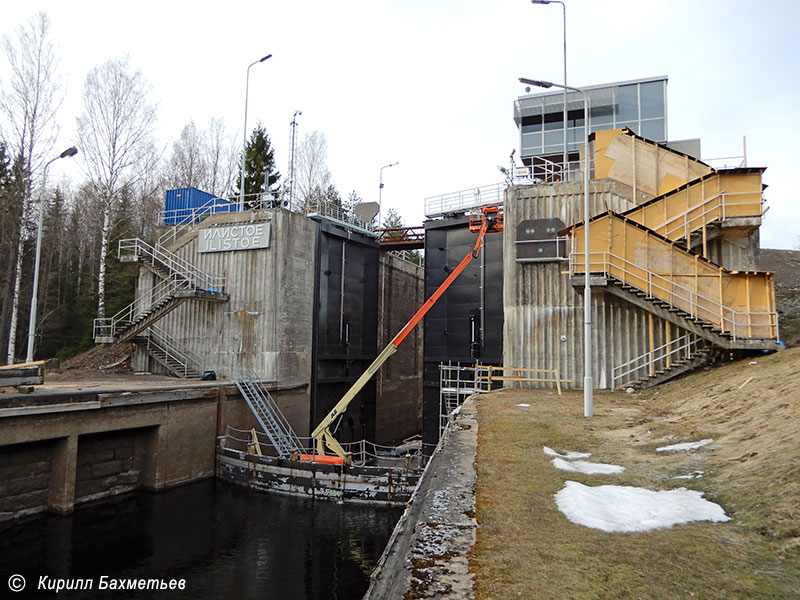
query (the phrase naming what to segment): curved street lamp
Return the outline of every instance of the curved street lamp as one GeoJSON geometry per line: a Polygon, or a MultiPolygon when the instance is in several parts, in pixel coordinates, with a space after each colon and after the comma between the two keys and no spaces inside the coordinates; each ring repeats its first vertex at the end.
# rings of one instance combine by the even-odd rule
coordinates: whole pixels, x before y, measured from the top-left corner
{"type": "Polygon", "coordinates": [[[272,54],[268,54],[262,58],[250,64],[247,68],[244,120],[243,143],[243,149],[241,163],[240,199],[239,204],[239,211],[244,210],[244,198],[245,176],[245,163],[247,139],[247,114],[248,106],[249,84],[249,72],[251,67],[255,65],[263,62],[272,57],[272,54]]]}
{"type": "Polygon", "coordinates": [[[44,167],[43,172],[42,191],[40,197],[40,201],[37,230],[37,235],[33,281],[33,286],[30,311],[26,361],[28,363],[33,362],[36,318],[37,318],[38,286],[41,255],[41,246],[43,234],[43,225],[45,198],[45,191],[47,172],[49,165],[59,159],[73,157],[78,153],[78,148],[74,146],[69,148],[56,157],[47,162],[44,167]]]}
{"type": "Polygon", "coordinates": [[[590,211],[589,190],[589,170],[590,166],[589,155],[589,141],[590,123],[589,100],[588,92],[581,89],[545,81],[533,80],[525,78],[519,78],[520,83],[544,88],[557,87],[582,94],[584,101],[585,123],[584,181],[584,215],[585,219],[584,238],[585,283],[584,288],[584,403],[584,417],[593,417],[592,339],[592,313],[590,279],[590,254],[589,247],[590,243],[589,228],[590,211]]]}

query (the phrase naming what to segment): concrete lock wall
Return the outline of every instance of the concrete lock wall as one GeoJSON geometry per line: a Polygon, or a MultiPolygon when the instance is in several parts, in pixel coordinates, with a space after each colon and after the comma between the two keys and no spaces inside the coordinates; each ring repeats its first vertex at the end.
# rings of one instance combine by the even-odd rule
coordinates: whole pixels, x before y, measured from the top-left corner
{"type": "MultiPolygon", "coordinates": [[[[205,273],[227,277],[228,303],[187,300],[155,324],[201,360],[204,370],[215,370],[219,378],[258,377],[276,382],[275,399],[299,436],[306,435],[421,304],[422,269],[380,250],[375,238],[324,219],[313,219],[282,209],[216,214],[191,227],[167,248],[205,273]],[[269,247],[236,251],[198,252],[198,237],[211,228],[252,223],[269,225],[269,247]],[[345,323],[348,337],[344,343],[340,330],[345,323]]],[[[421,333],[415,332],[347,412],[354,425],[347,430],[381,444],[418,433],[421,402],[421,333]]],[[[136,348],[132,368],[161,373],[167,372],[141,348],[136,348]]],[[[137,284],[137,297],[145,296],[160,279],[146,268],[140,268],[137,284]]],[[[246,409],[228,423],[246,430],[257,424],[246,409]]]]}
{"type": "MultiPolygon", "coordinates": [[[[316,223],[302,216],[285,210],[273,209],[240,213],[226,213],[215,215],[198,224],[168,249],[206,273],[227,277],[228,302],[223,304],[188,300],[156,323],[186,348],[201,358],[205,369],[215,370],[220,377],[235,377],[252,373],[259,377],[295,384],[310,380],[313,318],[314,258],[316,234],[316,223]],[[209,228],[245,223],[270,224],[269,247],[249,250],[210,252],[197,252],[198,233],[209,228]]],[[[147,293],[158,277],[145,269],[140,269],[137,297],[147,293]]],[[[138,369],[147,358],[141,350],[133,366],[138,369]]],[[[148,367],[159,370],[152,360],[148,367]]]]}
{"type": "Polygon", "coordinates": [[[0,522],[45,511],[67,514],[78,504],[120,495],[139,489],[158,490],[214,476],[217,429],[225,429],[220,400],[226,394],[224,386],[206,386],[192,389],[92,394],[38,396],[36,405],[2,408],[0,434],[0,522]]]}

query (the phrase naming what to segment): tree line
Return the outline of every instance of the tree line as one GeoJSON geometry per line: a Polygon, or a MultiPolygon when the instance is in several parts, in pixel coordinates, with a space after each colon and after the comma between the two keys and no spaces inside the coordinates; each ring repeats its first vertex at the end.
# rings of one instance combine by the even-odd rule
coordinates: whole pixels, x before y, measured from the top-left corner
{"type": "MultiPolygon", "coordinates": [[[[68,357],[92,346],[92,319],[112,315],[133,301],[136,266],[116,261],[117,240],[135,237],[154,242],[166,188],[195,187],[223,198],[237,198],[241,173],[241,147],[220,117],[211,119],[205,128],[190,120],[171,144],[160,148],[155,129],[157,110],[144,75],[132,68],[128,57],[113,58],[91,69],[82,88],[82,109],[76,120],[76,144],[79,154],[77,179],[46,181],[46,165],[59,156],[60,110],[65,94],[47,15],[41,12],[11,34],[4,35],[0,49],[7,64],[8,79],[0,82],[0,352],[0,362],[15,363],[25,356],[28,320],[32,290],[36,236],[42,234],[35,357],[68,357]],[[40,208],[44,219],[41,233],[37,226],[40,208]]],[[[246,195],[271,194],[275,202],[294,203],[315,210],[350,215],[361,199],[354,190],[343,200],[326,165],[327,144],[323,132],[309,132],[297,145],[292,186],[285,185],[277,168],[272,144],[266,129],[259,122],[245,144],[244,185],[246,195]]],[[[397,225],[399,216],[394,213],[391,225],[397,225]]]]}

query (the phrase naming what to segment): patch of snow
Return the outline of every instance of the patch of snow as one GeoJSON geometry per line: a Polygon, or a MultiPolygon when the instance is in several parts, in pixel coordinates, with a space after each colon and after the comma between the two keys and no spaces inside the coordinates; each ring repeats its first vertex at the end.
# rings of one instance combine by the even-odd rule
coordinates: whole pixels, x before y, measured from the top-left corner
{"type": "Polygon", "coordinates": [[[585,474],[608,474],[621,473],[625,471],[625,467],[610,464],[598,463],[594,463],[578,460],[571,462],[565,460],[561,458],[554,458],[552,464],[558,469],[571,472],[577,472],[585,474]]]}
{"type": "Polygon", "coordinates": [[[515,405],[518,407],[529,407],[530,405],[531,404],[524,403],[520,403],[515,405]]]}
{"type": "Polygon", "coordinates": [[[660,447],[655,450],[658,452],[673,452],[693,450],[709,444],[713,442],[713,439],[707,438],[709,439],[704,439],[697,442],[689,442],[660,447]]]}
{"type": "Polygon", "coordinates": [[[720,505],[704,499],[702,492],[680,488],[676,490],[654,491],[636,487],[608,485],[588,486],[572,481],[566,481],[564,488],[555,494],[556,505],[572,523],[608,532],[639,532],[662,528],[695,521],[725,522],[730,520],[720,505]]]}
{"type": "Polygon", "coordinates": [[[579,459],[583,458],[587,458],[591,456],[591,453],[570,452],[560,453],[544,445],[543,449],[544,453],[550,456],[562,458],[569,460],[579,459]]]}
{"type": "Polygon", "coordinates": [[[675,476],[674,478],[679,479],[689,479],[702,478],[704,472],[700,470],[696,470],[688,474],[679,476],[675,476]]]}

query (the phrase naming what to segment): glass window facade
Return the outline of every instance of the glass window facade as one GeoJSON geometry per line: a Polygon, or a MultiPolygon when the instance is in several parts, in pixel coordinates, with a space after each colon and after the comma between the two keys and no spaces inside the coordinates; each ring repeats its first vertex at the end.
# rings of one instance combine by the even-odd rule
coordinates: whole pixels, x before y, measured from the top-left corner
{"type": "MultiPolygon", "coordinates": [[[[667,140],[666,121],[666,77],[589,88],[591,121],[590,131],[627,127],[639,135],[658,142],[663,142],[667,140]]],[[[520,97],[515,106],[515,118],[520,129],[522,157],[563,154],[564,147],[563,91],[520,97]]],[[[585,121],[582,94],[572,92],[567,95],[567,119],[566,128],[567,150],[571,152],[578,150],[584,141],[585,121]]]]}

